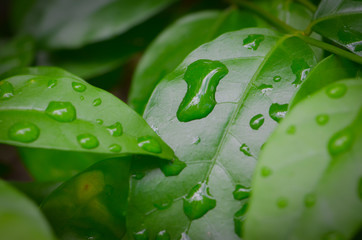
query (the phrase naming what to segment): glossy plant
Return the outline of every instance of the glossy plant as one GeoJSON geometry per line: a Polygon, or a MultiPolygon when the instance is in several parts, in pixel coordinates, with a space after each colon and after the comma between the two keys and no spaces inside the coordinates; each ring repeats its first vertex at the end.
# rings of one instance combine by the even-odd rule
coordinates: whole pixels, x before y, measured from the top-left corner
{"type": "Polygon", "coordinates": [[[35,0],[21,7],[24,1],[16,0],[13,4],[13,27],[17,35],[0,56],[0,143],[17,146],[21,160],[34,181],[28,182],[1,181],[0,234],[10,240],[25,238],[17,232],[22,228],[28,239],[165,239],[244,239],[248,240],[271,239],[359,239],[362,234],[362,32],[362,3],[354,0],[291,1],[283,0],[230,0],[228,4],[215,1],[196,1],[192,4],[181,5],[174,0],[128,1],[49,1],[35,0]],[[128,96],[128,105],[110,93],[120,75],[126,76],[135,60],[129,57],[148,46],[135,70],[128,96]],[[164,26],[164,19],[171,19],[173,15],[182,16],[157,36],[155,26],[164,26]],[[57,15],[71,6],[67,15],[57,15]],[[32,199],[39,205],[38,209],[26,198],[32,199]]]}

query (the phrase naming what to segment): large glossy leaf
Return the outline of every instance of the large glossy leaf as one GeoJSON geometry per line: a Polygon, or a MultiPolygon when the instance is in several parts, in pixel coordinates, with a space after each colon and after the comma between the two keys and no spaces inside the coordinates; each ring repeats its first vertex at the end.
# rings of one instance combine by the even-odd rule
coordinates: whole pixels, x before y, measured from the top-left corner
{"type": "Polygon", "coordinates": [[[353,0],[323,0],[319,6],[317,12],[315,13],[313,25],[312,26],[313,30],[319,33],[325,37],[345,47],[360,56],[362,56],[362,26],[361,22],[362,18],[362,2],[353,0]]]}
{"type": "Polygon", "coordinates": [[[147,154],[155,155],[167,159],[174,157],[172,151],[147,124],[146,122],[124,103],[109,93],[90,85],[81,79],[59,69],[42,67],[24,70],[22,74],[13,76],[1,81],[0,89],[1,97],[0,115],[1,123],[0,142],[20,146],[60,150],[77,151],[118,156],[126,153],[147,154]]]}
{"type": "Polygon", "coordinates": [[[0,178],[0,234],[2,239],[13,240],[25,239],[34,240],[49,240],[54,239],[52,232],[47,222],[34,203],[29,200],[2,180],[0,178]]]}
{"type": "Polygon", "coordinates": [[[261,153],[259,159],[252,185],[252,194],[245,224],[245,239],[336,239],[350,239],[362,226],[362,160],[362,81],[346,80],[329,85],[297,105],[290,112],[270,138],[261,153]]]}
{"type": "Polygon", "coordinates": [[[122,159],[112,159],[104,160],[94,165],[66,182],[57,189],[46,199],[42,205],[42,209],[56,232],[60,239],[121,239],[125,233],[126,229],[125,218],[127,206],[127,200],[129,184],[129,157],[122,159]]]}
{"type": "Polygon", "coordinates": [[[291,102],[289,108],[293,107],[299,102],[325,86],[333,82],[347,78],[357,77],[360,78],[362,69],[361,65],[356,64],[352,62],[334,55],[332,55],[319,62],[318,64],[310,73],[303,83],[291,102]]]}
{"type": "Polygon", "coordinates": [[[241,200],[247,198],[248,190],[259,150],[273,129],[284,116],[289,100],[311,67],[315,66],[315,58],[311,49],[298,38],[291,36],[282,36],[275,32],[265,29],[250,28],[241,31],[226,33],[215,40],[202,46],[190,54],[178,68],[161,81],[151,97],[144,114],[145,118],[174,150],[180,161],[150,171],[140,180],[132,179],[131,196],[128,222],[130,233],[138,237],[147,234],[153,239],[158,234],[167,234],[173,239],[178,239],[182,234],[187,235],[192,239],[238,239],[239,227],[234,229],[234,215],[242,205],[241,200]]]}
{"type": "Polygon", "coordinates": [[[236,9],[229,9],[223,12],[215,11],[206,11],[194,13],[186,16],[182,18],[173,24],[162,33],[159,36],[148,49],[137,67],[132,83],[129,98],[129,103],[138,113],[142,113],[153,90],[160,80],[177,67],[188,54],[197,47],[206,42],[210,41],[225,32],[237,30],[248,27],[267,26],[259,18],[252,14],[244,11],[240,11],[236,9]]]}
{"type": "Polygon", "coordinates": [[[136,5],[133,0],[79,0],[75,1],[71,0],[37,0],[32,8],[23,21],[22,32],[30,33],[37,38],[42,45],[48,48],[74,48],[98,41],[107,39],[125,32],[136,25],[160,11],[175,0],[138,0],[136,5]]]}

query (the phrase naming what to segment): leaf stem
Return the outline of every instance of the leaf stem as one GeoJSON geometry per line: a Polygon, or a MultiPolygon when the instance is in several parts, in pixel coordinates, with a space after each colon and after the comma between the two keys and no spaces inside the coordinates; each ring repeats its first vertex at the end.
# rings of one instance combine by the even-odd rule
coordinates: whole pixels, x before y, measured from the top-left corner
{"type": "Polygon", "coordinates": [[[307,8],[314,13],[315,11],[316,13],[317,8],[314,4],[307,0],[296,0],[294,1],[298,2],[303,5],[307,8]]]}
{"type": "Polygon", "coordinates": [[[327,51],[338,55],[346,58],[357,63],[362,64],[362,57],[347,51],[343,49],[327,43],[315,39],[304,35],[300,33],[297,33],[296,36],[300,38],[309,44],[323,49],[327,51]]]}

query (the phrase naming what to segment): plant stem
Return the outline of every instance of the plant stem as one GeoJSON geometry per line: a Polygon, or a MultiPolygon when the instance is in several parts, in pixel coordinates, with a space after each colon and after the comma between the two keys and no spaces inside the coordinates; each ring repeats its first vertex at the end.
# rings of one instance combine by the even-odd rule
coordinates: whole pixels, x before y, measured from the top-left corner
{"type": "Polygon", "coordinates": [[[309,44],[323,49],[327,51],[338,55],[346,58],[357,63],[362,64],[362,57],[347,51],[343,49],[327,43],[315,39],[304,35],[300,33],[297,33],[296,36],[300,38],[309,44]]]}
{"type": "Polygon", "coordinates": [[[298,2],[303,5],[307,8],[314,13],[317,9],[317,8],[314,4],[307,0],[296,0],[294,1],[298,2]]]}

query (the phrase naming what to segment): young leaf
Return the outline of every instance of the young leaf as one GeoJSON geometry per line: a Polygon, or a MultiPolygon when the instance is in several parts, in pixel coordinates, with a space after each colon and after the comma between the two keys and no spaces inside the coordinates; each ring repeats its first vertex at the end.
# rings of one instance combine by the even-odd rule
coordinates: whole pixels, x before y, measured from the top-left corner
{"type": "Polygon", "coordinates": [[[68,73],[62,74],[64,71],[54,68],[41,67],[22,71],[26,74],[12,76],[0,82],[0,127],[4,130],[0,132],[0,142],[20,146],[60,150],[79,151],[117,156],[128,153],[156,155],[161,158],[173,159],[173,152],[157,135],[147,124],[146,122],[124,103],[109,93],[94,87],[79,78],[75,77],[68,73]]]}
{"type": "Polygon", "coordinates": [[[207,11],[190,14],[180,19],[163,32],[159,36],[151,45],[143,57],[136,70],[132,83],[128,102],[138,113],[142,114],[149,98],[154,88],[161,79],[177,67],[188,54],[197,47],[204,43],[210,41],[225,32],[237,30],[248,27],[267,26],[259,18],[252,14],[244,11],[242,12],[236,9],[229,9],[223,12],[215,11],[207,11]]]}
{"type": "Polygon", "coordinates": [[[165,230],[172,240],[186,234],[192,239],[237,239],[234,229],[234,215],[240,208],[241,204],[240,200],[247,198],[247,194],[241,198],[239,192],[243,190],[248,191],[259,150],[273,129],[284,116],[288,102],[300,83],[306,76],[310,68],[315,65],[315,58],[311,49],[301,40],[291,35],[283,36],[271,30],[255,28],[224,34],[215,40],[203,45],[190,54],[177,69],[160,82],[150,99],[144,114],[146,119],[175,151],[180,161],[148,172],[141,180],[132,179],[128,217],[128,225],[130,233],[136,236],[149,234],[150,240],[165,230]]]}
{"type": "Polygon", "coordinates": [[[314,21],[312,24],[312,29],[320,34],[325,37],[341,45],[360,56],[362,56],[362,41],[361,43],[362,35],[361,21],[362,17],[362,1],[340,0],[322,0],[314,17],[314,21]]]}
{"type": "Polygon", "coordinates": [[[121,239],[126,231],[125,217],[129,184],[129,157],[121,159],[110,159],[101,161],[66,182],[53,192],[42,204],[42,209],[53,227],[57,235],[62,239],[121,239]]]}
{"type": "Polygon", "coordinates": [[[32,240],[49,240],[54,239],[52,232],[47,222],[33,202],[29,200],[2,180],[0,178],[0,234],[4,239],[11,240],[27,239],[32,240]]]}
{"type": "Polygon", "coordinates": [[[331,55],[320,62],[316,66],[310,73],[294,96],[289,106],[289,110],[293,107],[299,102],[308,96],[322,88],[327,85],[331,83],[342,79],[356,77],[360,78],[362,69],[361,66],[352,62],[334,55],[331,55]]]}
{"type": "Polygon", "coordinates": [[[261,153],[255,173],[252,186],[253,190],[245,224],[245,239],[350,239],[362,226],[362,194],[361,189],[362,185],[362,124],[362,81],[346,80],[331,84],[296,105],[269,139],[261,153]]]}

